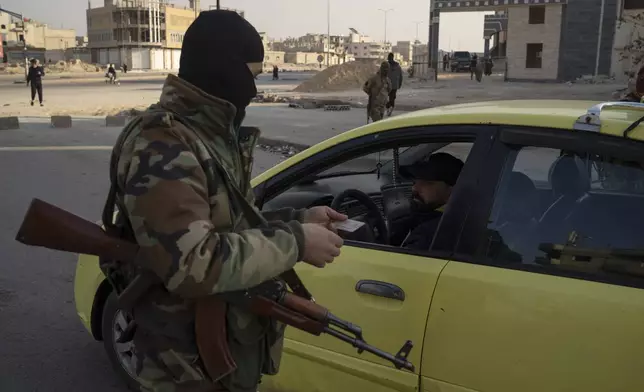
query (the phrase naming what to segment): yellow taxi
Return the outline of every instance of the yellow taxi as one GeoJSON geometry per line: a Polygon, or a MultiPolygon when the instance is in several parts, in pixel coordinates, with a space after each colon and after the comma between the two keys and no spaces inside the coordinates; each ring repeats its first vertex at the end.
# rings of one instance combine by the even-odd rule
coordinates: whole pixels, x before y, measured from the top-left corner
{"type": "MultiPolygon", "coordinates": [[[[390,363],[327,335],[318,337],[288,327],[280,375],[264,378],[260,391],[407,392],[573,392],[644,392],[644,125],[644,103],[537,100],[490,102],[439,107],[398,116],[343,133],[310,148],[268,170],[252,180],[259,209],[329,205],[365,224],[347,238],[341,256],[323,270],[298,264],[297,272],[320,304],[362,328],[367,342],[393,354],[409,339],[414,345],[408,357],[416,370],[397,369],[390,363]],[[410,249],[405,243],[411,221],[416,218],[412,208],[412,180],[402,175],[404,168],[427,161],[436,153],[448,153],[464,162],[435,230],[428,232],[427,247],[410,249]]],[[[81,321],[96,340],[102,341],[116,370],[130,383],[132,343],[116,343],[126,323],[117,308],[110,287],[93,256],[80,255],[75,276],[75,303],[81,321]]]]}

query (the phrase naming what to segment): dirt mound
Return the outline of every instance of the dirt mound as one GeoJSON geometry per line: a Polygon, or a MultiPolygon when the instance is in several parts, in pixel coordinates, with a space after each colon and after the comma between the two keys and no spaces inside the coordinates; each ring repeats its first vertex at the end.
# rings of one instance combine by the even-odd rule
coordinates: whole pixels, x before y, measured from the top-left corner
{"type": "Polygon", "coordinates": [[[305,81],[293,90],[296,92],[315,92],[336,91],[353,89],[362,87],[366,80],[378,71],[380,62],[376,61],[370,62],[354,61],[330,67],[319,73],[309,80],[305,81]]]}
{"type": "Polygon", "coordinates": [[[59,61],[55,63],[51,64],[47,64],[46,71],[53,73],[62,72],[82,73],[87,72],[97,72],[97,67],[92,64],[83,63],[80,59],[73,59],[69,61],[59,61]]]}

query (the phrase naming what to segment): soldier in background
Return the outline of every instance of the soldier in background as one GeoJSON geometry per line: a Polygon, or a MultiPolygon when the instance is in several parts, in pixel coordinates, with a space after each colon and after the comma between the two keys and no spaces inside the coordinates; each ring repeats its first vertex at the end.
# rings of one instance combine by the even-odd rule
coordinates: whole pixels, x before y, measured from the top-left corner
{"type": "Polygon", "coordinates": [[[195,329],[195,300],[211,295],[254,287],[291,269],[300,261],[322,268],[340,254],[343,240],[330,229],[331,223],[348,218],[327,207],[316,207],[306,210],[287,209],[262,213],[254,205],[254,194],[250,182],[253,151],[258,138],[256,130],[241,127],[248,105],[257,92],[253,77],[261,72],[264,50],[260,36],[252,25],[233,11],[214,10],[202,12],[187,30],[183,44],[178,76],[168,74],[158,104],[153,105],[123,130],[114,149],[111,162],[113,194],[122,214],[116,224],[139,243],[141,260],[164,282],[143,297],[132,313],[137,324],[133,340],[136,388],[149,391],[192,392],[201,391],[256,392],[262,374],[276,374],[279,365],[284,326],[228,303],[226,340],[238,369],[231,374],[215,381],[207,372],[196,345],[195,329]]]}
{"type": "Polygon", "coordinates": [[[395,103],[397,96],[397,91],[402,87],[403,81],[403,72],[401,67],[399,63],[394,60],[394,53],[389,53],[388,57],[388,61],[390,68],[388,75],[391,82],[391,89],[389,95],[389,99],[386,106],[388,118],[391,116],[395,108],[395,103]]]}
{"type": "Polygon", "coordinates": [[[386,106],[389,100],[389,95],[392,90],[392,85],[389,76],[390,66],[389,62],[385,61],[381,65],[380,69],[376,74],[366,81],[363,87],[363,91],[368,95],[369,101],[367,109],[368,111],[368,118],[375,122],[380,120],[384,117],[386,106]]]}

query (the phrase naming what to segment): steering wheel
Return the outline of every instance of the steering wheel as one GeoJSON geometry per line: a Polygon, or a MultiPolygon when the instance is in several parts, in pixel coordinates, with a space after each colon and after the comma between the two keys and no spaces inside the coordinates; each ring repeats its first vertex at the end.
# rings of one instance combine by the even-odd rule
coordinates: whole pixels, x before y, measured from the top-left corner
{"type": "Polygon", "coordinates": [[[330,207],[337,211],[345,200],[351,198],[356,200],[370,211],[367,216],[372,216],[375,221],[375,225],[378,231],[377,239],[380,244],[389,245],[389,235],[385,220],[379,208],[367,194],[356,189],[347,189],[336,196],[333,200],[330,207]]]}

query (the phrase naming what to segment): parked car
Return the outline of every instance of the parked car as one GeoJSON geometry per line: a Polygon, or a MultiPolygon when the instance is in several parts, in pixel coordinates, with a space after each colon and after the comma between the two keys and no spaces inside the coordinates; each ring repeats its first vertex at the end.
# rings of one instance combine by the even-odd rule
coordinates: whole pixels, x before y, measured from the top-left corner
{"type": "Polygon", "coordinates": [[[472,56],[470,52],[466,51],[457,51],[452,54],[450,66],[452,72],[466,71],[470,71],[470,63],[472,56]]]}
{"type": "MultiPolygon", "coordinates": [[[[440,107],[409,113],[354,129],[307,149],[253,179],[258,208],[268,210],[288,206],[299,208],[331,204],[371,229],[361,237],[346,240],[341,256],[323,271],[303,264],[297,266],[298,273],[320,304],[363,328],[366,341],[394,354],[407,339],[415,343],[408,359],[417,366],[415,371],[398,370],[387,362],[328,336],[316,336],[288,327],[280,375],[265,378],[260,391],[309,391],[540,392],[547,391],[622,392],[644,391],[644,289],[644,127],[636,124],[644,113],[644,104],[554,100],[475,103],[440,107]],[[448,152],[465,162],[430,248],[412,252],[391,239],[400,237],[393,215],[402,216],[398,206],[408,205],[411,184],[396,176],[397,192],[389,192],[397,170],[439,152],[448,152]],[[372,204],[345,197],[347,188],[373,200],[372,204]]],[[[103,341],[109,358],[124,380],[131,374],[132,343],[116,343],[125,322],[94,256],[80,255],[75,276],[75,304],[82,323],[96,340],[103,341]]]]}

